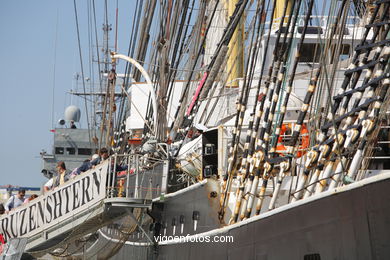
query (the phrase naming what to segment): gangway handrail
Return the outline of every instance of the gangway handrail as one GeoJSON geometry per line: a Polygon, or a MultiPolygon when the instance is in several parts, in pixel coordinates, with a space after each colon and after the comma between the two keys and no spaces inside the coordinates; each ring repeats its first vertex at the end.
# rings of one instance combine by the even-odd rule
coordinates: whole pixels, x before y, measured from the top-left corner
{"type": "Polygon", "coordinates": [[[59,240],[72,241],[83,235],[92,232],[127,213],[130,208],[151,208],[152,199],[144,197],[150,193],[143,190],[142,180],[143,172],[138,168],[134,169],[134,163],[140,159],[138,155],[113,155],[98,165],[35,199],[14,209],[7,214],[0,216],[0,232],[6,241],[12,238],[27,238],[28,242],[26,247],[26,251],[38,251],[57,246],[59,240]],[[122,159],[128,163],[126,178],[127,184],[125,193],[119,193],[117,184],[120,179],[117,175],[117,163],[122,159]],[[136,187],[129,185],[130,173],[132,169],[139,178],[136,187]],[[130,188],[140,191],[138,194],[130,192],[130,188]],[[76,229],[78,234],[73,234],[76,229]]]}
{"type": "Polygon", "coordinates": [[[86,220],[82,215],[83,211],[89,211],[101,207],[101,202],[106,196],[105,192],[106,180],[108,172],[108,161],[107,161],[84,173],[76,177],[31,201],[16,208],[0,217],[0,232],[8,242],[9,238],[26,237],[30,240],[26,248],[31,248],[31,245],[36,246],[50,238],[50,236],[59,236],[58,232],[50,232],[51,228],[58,229],[57,226],[65,226],[73,222],[75,217],[86,220]],[[38,243],[30,243],[34,241],[38,243]]]}

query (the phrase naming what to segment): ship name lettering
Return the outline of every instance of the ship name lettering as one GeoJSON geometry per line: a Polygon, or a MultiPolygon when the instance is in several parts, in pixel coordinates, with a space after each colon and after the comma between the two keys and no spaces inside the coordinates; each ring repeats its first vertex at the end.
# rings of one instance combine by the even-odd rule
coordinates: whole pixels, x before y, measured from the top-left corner
{"type": "Polygon", "coordinates": [[[65,210],[65,214],[69,213],[69,204],[70,200],[69,195],[69,191],[72,187],[73,186],[68,186],[63,189],[63,193],[65,194],[65,199],[66,203],[65,206],[66,204],[65,210]]]}
{"type": "Polygon", "coordinates": [[[62,202],[61,190],[62,191],[61,189],[53,194],[54,200],[54,209],[53,207],[54,216],[53,220],[57,219],[57,218],[62,216],[61,208],[62,202]],[[57,213],[58,210],[58,215],[57,213]]]}
{"type": "Polygon", "coordinates": [[[6,242],[11,236],[8,231],[9,230],[8,227],[9,220],[10,219],[6,218],[2,220],[1,226],[2,230],[0,234],[2,234],[6,242]]]}
{"type": "Polygon", "coordinates": [[[7,220],[7,226],[8,224],[9,223],[10,227],[9,228],[11,232],[12,236],[9,237],[17,237],[18,235],[17,230],[18,232],[17,227],[17,220],[14,221],[14,217],[16,220],[16,216],[14,213],[12,216],[11,214],[10,220],[9,222],[7,220]]]}
{"type": "Polygon", "coordinates": [[[3,217],[0,221],[0,233],[7,242],[10,238],[14,238],[25,235],[47,224],[49,224],[55,220],[64,216],[71,211],[75,210],[99,197],[101,189],[101,174],[96,171],[71,184],[47,194],[45,198],[38,199],[29,205],[22,209],[10,212],[9,215],[3,215],[3,217]]]}
{"type": "MultiPolygon", "coordinates": [[[[25,218],[27,209],[24,209],[20,211],[18,215],[18,219],[20,219],[20,236],[22,236],[26,234],[27,232],[27,221],[25,221],[25,218]]],[[[17,222],[19,222],[18,220],[17,222]]]]}
{"type": "Polygon", "coordinates": [[[79,196],[78,192],[79,192],[80,185],[80,181],[76,181],[78,182],[73,183],[72,188],[73,186],[73,210],[77,209],[80,205],[79,196]]]}
{"type": "Polygon", "coordinates": [[[45,219],[44,206],[42,206],[42,204],[45,205],[46,199],[45,197],[42,201],[38,201],[37,205],[38,207],[37,216],[39,213],[40,218],[37,219],[37,229],[39,227],[45,223],[45,219]],[[39,219],[40,221],[39,223],[38,221],[39,219]]]}
{"type": "Polygon", "coordinates": [[[37,214],[36,205],[37,204],[35,204],[31,205],[28,209],[29,209],[29,219],[28,217],[29,223],[29,231],[32,231],[36,229],[37,225],[36,212],[37,214]]]}
{"type": "Polygon", "coordinates": [[[52,209],[51,205],[52,197],[50,196],[48,196],[46,200],[46,209],[50,216],[50,217],[49,219],[47,214],[46,218],[46,223],[50,223],[52,219],[52,209]]]}
{"type": "Polygon", "coordinates": [[[87,177],[82,179],[82,191],[85,191],[82,194],[82,205],[83,205],[88,202],[92,200],[91,199],[89,195],[90,179],[88,175],[87,177]]]}
{"type": "Polygon", "coordinates": [[[100,178],[98,178],[98,176],[96,172],[93,172],[92,175],[94,180],[94,184],[95,184],[97,190],[97,194],[100,194],[100,178]]]}

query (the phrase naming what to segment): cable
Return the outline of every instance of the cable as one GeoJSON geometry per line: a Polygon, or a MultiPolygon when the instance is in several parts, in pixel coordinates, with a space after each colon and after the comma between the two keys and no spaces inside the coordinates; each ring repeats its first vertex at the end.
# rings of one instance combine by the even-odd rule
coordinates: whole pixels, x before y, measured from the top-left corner
{"type": "MultiPolygon", "coordinates": [[[[85,82],[84,72],[83,65],[82,55],[80,37],[79,26],[78,19],[77,8],[76,4],[76,0],[74,0],[74,8],[76,24],[77,34],[78,42],[79,56],[81,65],[81,69],[83,88],[84,94],[86,93],[85,82]]],[[[90,144],[92,147],[91,142],[90,125],[88,113],[88,109],[86,100],[84,100],[85,107],[86,111],[86,116],[88,129],[89,141],[90,144]]]]}
{"type": "Polygon", "coordinates": [[[56,77],[56,64],[57,50],[57,46],[58,28],[58,19],[59,15],[58,0],[57,2],[56,23],[55,37],[54,44],[54,55],[53,74],[53,80],[52,85],[53,83],[52,90],[52,102],[51,121],[51,129],[53,129],[55,128],[54,121],[54,114],[55,96],[56,77]]]}

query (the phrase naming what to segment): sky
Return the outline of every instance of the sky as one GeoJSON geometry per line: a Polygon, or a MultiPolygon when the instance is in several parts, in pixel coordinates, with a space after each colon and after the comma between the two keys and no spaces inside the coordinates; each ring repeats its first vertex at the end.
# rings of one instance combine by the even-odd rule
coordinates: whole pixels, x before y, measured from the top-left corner
{"type": "MultiPolygon", "coordinates": [[[[83,110],[84,104],[82,100],[76,97],[71,97],[67,92],[76,88],[75,75],[81,71],[77,37],[74,6],[73,1],[37,0],[32,1],[26,0],[0,0],[0,116],[1,120],[0,129],[0,185],[7,185],[40,187],[46,180],[41,173],[42,165],[40,153],[43,149],[50,153],[52,152],[53,135],[50,131],[58,120],[63,117],[63,112],[67,106],[73,104],[78,106],[83,110]]],[[[115,29],[115,4],[118,3],[119,10],[118,43],[118,52],[127,53],[133,13],[136,0],[107,1],[114,6],[109,8],[109,21],[115,29]]],[[[84,67],[86,78],[88,75],[88,19],[87,4],[93,0],[77,1],[77,7],[84,67]]],[[[97,23],[97,28],[100,32],[102,27],[104,14],[104,0],[95,0],[97,23]]],[[[112,32],[111,39],[115,38],[112,32]]]]}

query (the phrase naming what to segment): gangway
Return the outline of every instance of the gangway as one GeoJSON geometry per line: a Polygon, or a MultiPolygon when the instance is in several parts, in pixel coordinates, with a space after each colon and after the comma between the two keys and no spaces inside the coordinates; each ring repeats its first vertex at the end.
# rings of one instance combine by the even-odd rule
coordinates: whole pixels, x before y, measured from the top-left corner
{"type": "MultiPolygon", "coordinates": [[[[128,155],[122,156],[114,155],[92,169],[70,180],[64,184],[13,210],[9,213],[1,216],[0,221],[0,232],[8,242],[11,238],[27,238],[26,252],[33,253],[46,252],[72,242],[109,224],[137,208],[142,209],[150,209],[152,204],[152,198],[165,189],[161,184],[163,173],[159,170],[159,174],[142,170],[139,168],[140,155],[128,155]],[[128,168],[118,173],[116,166],[125,163],[128,168]],[[151,194],[152,185],[160,187],[156,194],[151,194]]],[[[162,167],[162,171],[168,167],[162,167]]]]}

